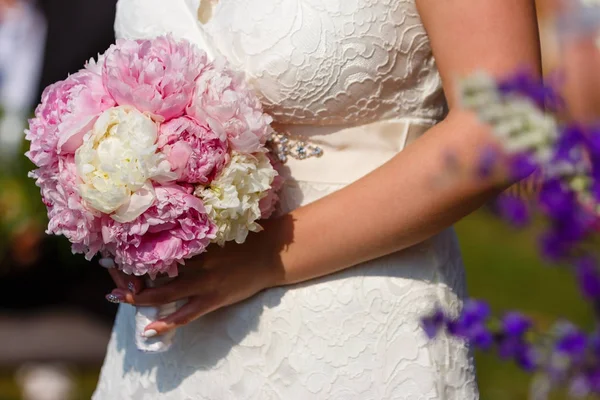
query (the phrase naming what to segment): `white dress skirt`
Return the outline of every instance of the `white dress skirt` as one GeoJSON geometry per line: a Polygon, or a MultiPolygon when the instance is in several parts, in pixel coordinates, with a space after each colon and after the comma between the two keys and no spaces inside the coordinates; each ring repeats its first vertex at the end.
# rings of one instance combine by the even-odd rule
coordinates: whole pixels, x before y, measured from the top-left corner
{"type": "MultiPolygon", "coordinates": [[[[457,315],[465,295],[464,270],[455,234],[450,229],[425,242],[408,249],[323,278],[290,287],[270,289],[240,304],[214,312],[178,330],[174,345],[167,353],[147,354],[136,350],[133,306],[120,306],[94,400],[247,400],[383,400],[478,399],[474,365],[468,346],[460,340],[444,336],[429,342],[420,325],[420,319],[438,305],[457,315]]],[[[199,0],[119,0],[115,27],[118,37],[145,38],[167,33],[194,41],[212,56],[224,56],[236,69],[243,71],[261,98],[267,112],[274,117],[278,129],[294,139],[301,138],[323,149],[323,157],[300,160],[290,158],[285,167],[287,180],[282,193],[281,212],[286,212],[314,201],[351,183],[387,161],[445,116],[446,108],[441,82],[414,0],[221,0],[213,7],[210,20],[203,24],[198,21],[199,0]]],[[[403,207],[391,198],[389,207],[403,207]]]]}

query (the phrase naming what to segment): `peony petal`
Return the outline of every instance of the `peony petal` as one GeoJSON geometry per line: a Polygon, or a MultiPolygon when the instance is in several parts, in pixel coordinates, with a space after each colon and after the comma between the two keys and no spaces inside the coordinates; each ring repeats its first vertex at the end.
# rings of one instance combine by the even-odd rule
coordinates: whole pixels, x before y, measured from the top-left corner
{"type": "Polygon", "coordinates": [[[131,222],[141,215],[152,206],[156,198],[155,191],[151,184],[147,183],[144,187],[133,193],[128,203],[123,205],[112,214],[111,218],[118,222],[123,223],[131,222]]]}
{"type": "Polygon", "coordinates": [[[177,171],[178,175],[184,170],[192,153],[192,147],[187,142],[179,141],[174,144],[171,148],[170,152],[168,156],[168,160],[171,165],[172,170],[177,171]]]}
{"type": "Polygon", "coordinates": [[[70,120],[66,120],[63,126],[60,130],[60,135],[58,142],[58,154],[74,154],[77,149],[82,145],[85,134],[91,130],[98,116],[94,115],[77,121],[70,127],[70,120]]]}

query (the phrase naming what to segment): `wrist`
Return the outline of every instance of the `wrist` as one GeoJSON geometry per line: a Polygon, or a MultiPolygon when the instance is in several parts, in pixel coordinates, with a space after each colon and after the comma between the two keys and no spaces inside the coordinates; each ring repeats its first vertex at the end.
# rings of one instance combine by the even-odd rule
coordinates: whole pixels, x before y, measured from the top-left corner
{"type": "Polygon", "coordinates": [[[262,263],[266,268],[267,289],[269,288],[288,285],[287,274],[286,254],[292,241],[293,231],[293,220],[291,216],[286,215],[281,217],[271,219],[263,223],[264,231],[256,236],[261,237],[259,249],[261,256],[262,263]]]}

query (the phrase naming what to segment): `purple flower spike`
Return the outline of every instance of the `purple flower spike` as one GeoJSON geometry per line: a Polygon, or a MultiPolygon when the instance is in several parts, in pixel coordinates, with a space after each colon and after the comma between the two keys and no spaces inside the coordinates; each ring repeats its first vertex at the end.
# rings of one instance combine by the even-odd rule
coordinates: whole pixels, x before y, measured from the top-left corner
{"type": "Polygon", "coordinates": [[[498,210],[501,216],[513,225],[517,227],[524,227],[529,223],[530,219],[528,208],[524,201],[514,196],[501,196],[498,200],[498,210]]]}
{"type": "Polygon", "coordinates": [[[422,326],[427,336],[431,339],[435,338],[440,330],[443,326],[445,321],[445,317],[442,311],[438,309],[430,316],[422,319],[422,326]]]}
{"type": "Polygon", "coordinates": [[[515,312],[512,312],[505,315],[502,322],[504,333],[507,335],[515,337],[521,337],[531,328],[532,324],[531,320],[519,313],[515,312]]]}
{"type": "Polygon", "coordinates": [[[600,299],[600,272],[594,259],[590,257],[580,259],[576,264],[576,274],[580,289],[582,293],[586,298],[593,299],[600,299]]]}

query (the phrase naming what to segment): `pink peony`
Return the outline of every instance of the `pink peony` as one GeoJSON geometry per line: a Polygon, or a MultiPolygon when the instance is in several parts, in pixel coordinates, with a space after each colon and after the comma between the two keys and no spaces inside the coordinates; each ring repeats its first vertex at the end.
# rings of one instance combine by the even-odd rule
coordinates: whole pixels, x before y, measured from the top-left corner
{"type": "Polygon", "coordinates": [[[36,184],[40,187],[43,201],[47,207],[49,221],[47,234],[64,235],[72,244],[73,253],[84,253],[89,260],[103,247],[100,226],[100,218],[89,211],[84,205],[77,191],[77,176],[73,156],[68,156],[52,166],[34,171],[30,175],[36,179],[36,184]]]}
{"type": "Polygon", "coordinates": [[[35,117],[30,122],[30,126],[26,137],[31,143],[28,157],[39,167],[50,165],[56,163],[58,154],[73,154],[82,142],[84,134],[88,131],[101,113],[115,105],[114,101],[104,88],[101,75],[93,71],[97,69],[92,65],[90,70],[84,69],[70,76],[65,80],[51,85],[43,92],[41,104],[36,108],[35,117]]]}
{"type": "Polygon", "coordinates": [[[216,236],[216,227],[208,218],[201,200],[191,194],[191,190],[186,190],[183,186],[171,185],[156,187],[156,204],[139,217],[133,222],[121,224],[107,216],[103,217],[102,233],[109,252],[114,255],[116,264],[126,273],[138,275],[149,274],[153,280],[160,273],[167,273],[171,276],[176,276],[178,263],[183,264],[183,260],[191,258],[203,252],[210,243],[216,236]]]}
{"type": "Polygon", "coordinates": [[[172,36],[163,36],[150,40],[120,40],[107,51],[104,62],[104,82],[109,92],[120,106],[129,105],[143,112],[148,112],[168,120],[182,115],[191,101],[196,79],[206,65],[206,54],[188,41],[176,41],[172,36]]]}
{"type": "Polygon", "coordinates": [[[227,144],[226,137],[221,137],[209,128],[200,124],[191,117],[180,117],[161,125],[158,142],[158,146],[167,157],[173,171],[177,172],[178,180],[189,183],[206,185],[212,181],[221,170],[228,160],[227,144]]]}
{"type": "Polygon", "coordinates": [[[266,153],[273,168],[278,172],[271,184],[271,187],[264,198],[260,199],[259,206],[261,214],[261,219],[265,219],[270,218],[275,211],[279,200],[279,192],[282,188],[285,181],[282,175],[283,165],[273,153],[266,153]]]}
{"type": "Polygon", "coordinates": [[[236,74],[225,66],[222,62],[218,62],[203,72],[197,80],[195,92],[190,106],[187,113],[200,121],[207,121],[213,130],[217,132],[224,132],[227,136],[233,150],[242,153],[253,153],[263,150],[263,145],[268,137],[269,125],[272,121],[271,117],[263,113],[262,106],[258,98],[248,86],[241,75],[236,74]]]}

